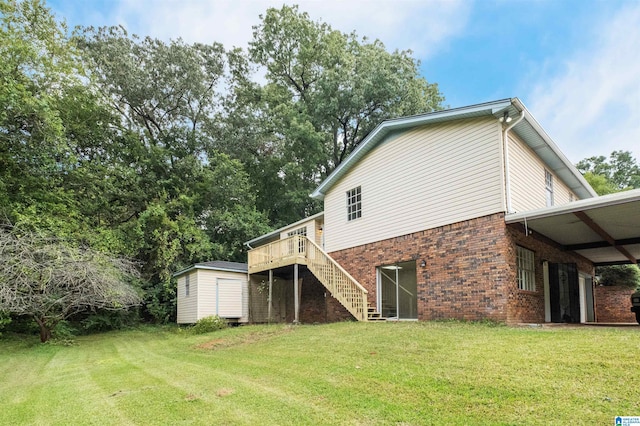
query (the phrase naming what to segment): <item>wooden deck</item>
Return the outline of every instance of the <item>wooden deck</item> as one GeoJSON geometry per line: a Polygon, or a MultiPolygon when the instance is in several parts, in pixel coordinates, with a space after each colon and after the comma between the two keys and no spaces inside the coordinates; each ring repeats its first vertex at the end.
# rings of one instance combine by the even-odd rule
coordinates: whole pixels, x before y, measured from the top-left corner
{"type": "Polygon", "coordinates": [[[248,254],[248,267],[249,275],[286,266],[298,264],[305,265],[340,303],[359,321],[364,321],[380,317],[379,313],[369,307],[367,300],[367,290],[361,285],[345,270],[313,241],[304,236],[297,235],[280,240],[250,250],[248,254]]]}

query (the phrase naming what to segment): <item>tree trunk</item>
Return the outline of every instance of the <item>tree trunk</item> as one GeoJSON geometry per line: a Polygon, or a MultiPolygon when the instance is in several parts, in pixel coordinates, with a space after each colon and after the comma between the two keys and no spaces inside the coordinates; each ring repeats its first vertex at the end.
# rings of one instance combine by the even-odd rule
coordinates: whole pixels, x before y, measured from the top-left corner
{"type": "Polygon", "coordinates": [[[48,341],[51,337],[51,328],[47,326],[46,321],[37,317],[34,317],[35,321],[36,321],[40,328],[40,337],[41,343],[44,343],[48,341]]]}

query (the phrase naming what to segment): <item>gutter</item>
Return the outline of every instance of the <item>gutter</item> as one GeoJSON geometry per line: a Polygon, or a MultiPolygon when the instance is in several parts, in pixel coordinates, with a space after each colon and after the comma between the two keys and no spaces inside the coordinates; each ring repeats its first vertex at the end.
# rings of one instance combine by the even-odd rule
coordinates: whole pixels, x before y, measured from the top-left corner
{"type": "Polygon", "coordinates": [[[525,109],[522,109],[519,118],[517,119],[503,130],[504,155],[505,175],[505,191],[506,209],[507,213],[512,213],[511,191],[510,184],[510,171],[509,154],[508,131],[520,122],[525,116],[525,109]]]}

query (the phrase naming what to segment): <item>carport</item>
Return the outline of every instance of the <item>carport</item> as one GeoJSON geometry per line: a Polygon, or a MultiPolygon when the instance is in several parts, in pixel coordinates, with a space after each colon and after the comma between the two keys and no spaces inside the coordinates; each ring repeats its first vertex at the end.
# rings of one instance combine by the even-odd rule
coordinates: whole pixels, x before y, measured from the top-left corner
{"type": "MultiPolygon", "coordinates": [[[[506,224],[522,224],[527,235],[536,234],[556,243],[561,250],[575,252],[588,260],[595,266],[601,266],[627,264],[637,264],[640,259],[640,189],[572,202],[564,205],[505,215],[506,224]]],[[[545,302],[545,322],[592,322],[595,320],[594,309],[594,299],[592,277],[577,273],[574,265],[543,262],[545,302]],[[571,314],[569,321],[564,317],[567,312],[571,314]],[[580,312],[579,321],[574,312],[580,312]]]]}
{"type": "Polygon", "coordinates": [[[565,250],[573,251],[588,259],[596,266],[627,264],[637,264],[640,259],[640,189],[634,190],[576,201],[568,204],[506,215],[506,224],[521,223],[527,231],[534,231],[558,243],[565,250]]]}

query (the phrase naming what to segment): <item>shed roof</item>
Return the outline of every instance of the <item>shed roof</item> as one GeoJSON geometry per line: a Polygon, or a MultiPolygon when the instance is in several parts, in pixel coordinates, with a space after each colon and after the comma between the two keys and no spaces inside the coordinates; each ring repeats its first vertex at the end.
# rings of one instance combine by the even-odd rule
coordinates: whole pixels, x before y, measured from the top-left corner
{"type": "Polygon", "coordinates": [[[511,131],[516,133],[542,160],[545,164],[561,178],[579,198],[589,198],[597,195],[578,171],[560,150],[518,98],[511,98],[496,101],[424,114],[387,120],[379,124],[358,146],[313,192],[311,197],[321,200],[331,188],[369,152],[377,146],[389,135],[412,128],[429,124],[478,117],[494,116],[498,120],[506,111],[512,118],[524,113],[523,119],[514,126],[511,131]]]}
{"type": "Polygon", "coordinates": [[[247,263],[243,263],[226,261],[210,261],[208,262],[197,263],[187,268],[173,274],[174,278],[195,269],[200,269],[220,271],[231,272],[235,272],[248,273],[248,267],[247,263]]]}

